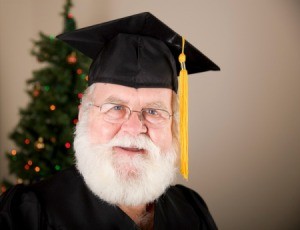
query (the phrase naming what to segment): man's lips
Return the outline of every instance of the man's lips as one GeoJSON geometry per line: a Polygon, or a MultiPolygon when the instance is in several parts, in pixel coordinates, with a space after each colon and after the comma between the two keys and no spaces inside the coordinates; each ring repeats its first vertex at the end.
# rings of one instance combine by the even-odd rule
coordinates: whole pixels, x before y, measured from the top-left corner
{"type": "Polygon", "coordinates": [[[144,149],[142,149],[134,147],[128,147],[117,146],[113,147],[114,152],[118,153],[129,154],[142,154],[146,153],[146,150],[144,149]]]}

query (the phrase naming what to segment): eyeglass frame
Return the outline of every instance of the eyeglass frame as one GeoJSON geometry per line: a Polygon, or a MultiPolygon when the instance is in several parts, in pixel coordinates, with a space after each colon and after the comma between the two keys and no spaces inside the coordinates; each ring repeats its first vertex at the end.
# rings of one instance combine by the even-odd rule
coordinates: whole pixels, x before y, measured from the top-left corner
{"type": "MultiPolygon", "coordinates": [[[[166,120],[170,120],[171,117],[174,116],[174,113],[170,114],[167,110],[158,108],[142,108],[140,111],[136,110],[132,110],[129,106],[121,104],[109,102],[101,104],[102,105],[97,105],[92,102],[87,105],[92,106],[99,108],[99,111],[102,112],[101,110],[104,105],[109,104],[117,106],[121,106],[127,108],[129,112],[129,113],[128,117],[123,120],[122,122],[116,123],[114,124],[121,124],[129,120],[133,112],[135,112],[139,114],[138,116],[140,121],[143,122],[145,121],[150,123],[156,125],[156,124],[149,121],[144,118],[143,112],[147,110],[157,110],[165,112],[169,117],[166,118],[166,120]]],[[[109,122],[113,123],[114,122],[108,121],[109,122]]],[[[162,124],[160,123],[156,123],[158,124],[162,124]]],[[[165,122],[161,122],[163,123],[165,122]]]]}

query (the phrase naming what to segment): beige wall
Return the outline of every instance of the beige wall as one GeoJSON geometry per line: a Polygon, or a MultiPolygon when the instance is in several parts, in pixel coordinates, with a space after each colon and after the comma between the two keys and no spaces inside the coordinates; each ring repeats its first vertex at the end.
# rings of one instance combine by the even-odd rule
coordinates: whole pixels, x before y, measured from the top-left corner
{"type": "MultiPolygon", "coordinates": [[[[79,27],[85,26],[143,11],[150,11],[188,39],[192,43],[215,61],[222,68],[222,72],[209,72],[190,76],[190,180],[186,184],[195,189],[204,197],[220,228],[225,230],[242,229],[274,230],[279,229],[299,229],[300,225],[300,149],[300,12],[300,4],[295,1],[237,1],[232,0],[220,1],[189,0],[185,1],[169,0],[115,0],[105,1],[88,0],[82,1],[76,0],[73,13],[77,19],[79,27]]],[[[39,68],[39,64],[29,53],[31,46],[30,39],[35,38],[40,30],[53,35],[61,33],[62,21],[58,15],[62,10],[63,1],[35,0],[0,0],[0,154],[1,178],[7,175],[7,165],[3,158],[3,152],[12,148],[13,144],[6,138],[18,121],[18,109],[25,106],[28,100],[25,91],[25,81],[32,77],[31,70],[39,68]]]]}

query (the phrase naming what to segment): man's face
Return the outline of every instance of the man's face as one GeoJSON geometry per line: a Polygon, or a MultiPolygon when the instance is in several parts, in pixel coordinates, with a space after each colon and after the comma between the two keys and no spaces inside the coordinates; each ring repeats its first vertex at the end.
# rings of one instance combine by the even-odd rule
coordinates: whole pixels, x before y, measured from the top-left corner
{"type": "MultiPolygon", "coordinates": [[[[133,112],[129,118],[129,119],[120,124],[117,124],[109,122],[104,119],[104,114],[100,112],[99,107],[91,106],[88,119],[88,131],[90,138],[92,144],[103,144],[107,143],[115,137],[130,136],[135,137],[141,134],[147,135],[157,147],[164,151],[168,150],[172,144],[172,117],[159,126],[147,126],[147,122],[140,121],[139,113],[133,112]]],[[[148,108],[163,109],[172,114],[172,92],[170,89],[158,88],[142,88],[136,89],[129,87],[114,84],[96,83],[92,98],[93,104],[100,106],[105,103],[113,103],[127,106],[132,110],[139,111],[143,108],[148,108]]],[[[126,148],[118,148],[117,145],[114,149],[115,154],[126,154],[130,155],[135,154],[141,154],[145,153],[136,149],[126,148]]]]}
{"type": "MultiPolygon", "coordinates": [[[[83,176],[86,183],[93,192],[102,199],[112,204],[122,204],[130,206],[145,204],[158,198],[173,181],[174,181],[177,169],[176,165],[177,155],[177,137],[172,139],[172,117],[167,116],[167,119],[160,119],[158,124],[152,114],[162,114],[157,112],[160,108],[172,114],[171,102],[172,100],[172,91],[168,89],[135,89],[128,87],[112,84],[96,83],[92,94],[87,94],[84,98],[83,103],[84,109],[80,113],[80,118],[76,128],[74,144],[77,168],[83,176]],[[150,108],[145,120],[141,119],[140,114],[136,112],[132,112],[128,120],[121,119],[125,106],[133,111],[141,111],[141,109],[150,108]],[[112,110],[103,107],[101,112],[99,107],[108,103],[112,110]],[[88,102],[94,104],[87,107],[88,102]]],[[[165,116],[156,116],[157,119],[165,116]]]]}

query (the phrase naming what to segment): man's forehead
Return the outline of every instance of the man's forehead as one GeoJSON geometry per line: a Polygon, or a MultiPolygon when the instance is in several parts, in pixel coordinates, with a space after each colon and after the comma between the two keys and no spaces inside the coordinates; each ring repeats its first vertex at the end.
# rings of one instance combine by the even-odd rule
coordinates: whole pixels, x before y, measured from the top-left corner
{"type": "Polygon", "coordinates": [[[127,104],[134,100],[139,100],[146,104],[156,105],[157,107],[165,105],[166,106],[171,103],[172,93],[172,89],[162,88],[138,88],[138,89],[130,87],[115,84],[105,83],[95,83],[95,88],[93,94],[94,100],[99,100],[107,102],[112,102],[116,103],[127,104]]]}

